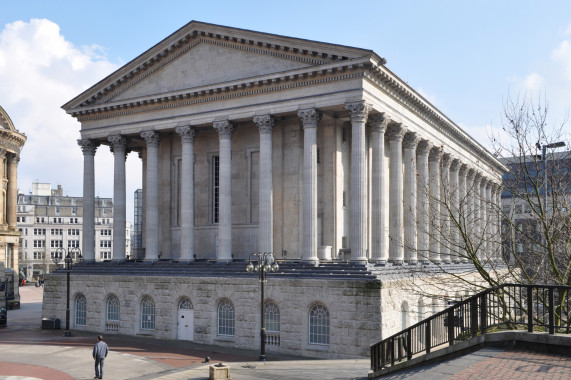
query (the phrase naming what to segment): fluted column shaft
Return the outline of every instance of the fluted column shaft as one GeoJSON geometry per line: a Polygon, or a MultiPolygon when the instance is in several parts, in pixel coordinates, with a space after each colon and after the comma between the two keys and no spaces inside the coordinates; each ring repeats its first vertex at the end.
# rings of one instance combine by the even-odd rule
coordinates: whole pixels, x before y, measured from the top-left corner
{"type": "Polygon", "coordinates": [[[366,132],[365,127],[370,106],[363,101],[345,104],[345,108],[350,112],[352,129],[351,154],[351,231],[350,239],[351,249],[351,261],[356,262],[365,262],[368,260],[367,255],[368,232],[367,225],[367,197],[366,132]]]}
{"type": "Polygon", "coordinates": [[[403,138],[406,130],[402,124],[392,124],[388,129],[387,135],[389,139],[390,157],[390,203],[389,207],[390,217],[389,236],[390,234],[389,261],[397,264],[402,264],[404,257],[404,236],[403,203],[403,179],[402,156],[403,155],[402,146],[403,138]]]}
{"type": "Polygon", "coordinates": [[[176,133],[180,136],[182,147],[181,180],[181,225],[180,248],[180,259],[186,261],[194,261],[194,144],[196,136],[196,130],[189,125],[181,125],[175,128],[176,133]]]}
{"type": "MultiPolygon", "coordinates": [[[[8,173],[4,173],[4,161],[6,158],[6,149],[0,148],[0,180],[4,181],[4,175],[8,173]]],[[[7,214],[8,210],[6,209],[0,213],[0,224],[7,224],[7,214]]],[[[5,207],[6,203],[2,199],[3,206],[1,207],[5,207]]]]}
{"type": "Polygon", "coordinates": [[[90,139],[81,139],[77,141],[82,150],[84,157],[83,182],[83,220],[82,255],[85,261],[90,262],[95,261],[95,181],[94,158],[98,145],[100,144],[90,139]]]}
{"type": "Polygon", "coordinates": [[[417,169],[418,173],[417,190],[417,236],[418,234],[417,243],[418,259],[424,262],[428,261],[430,257],[429,253],[430,229],[430,217],[429,188],[430,184],[429,179],[429,153],[431,146],[428,140],[422,140],[418,143],[417,154],[417,169]]]}
{"type": "Polygon", "coordinates": [[[416,167],[416,148],[419,140],[415,132],[409,132],[405,134],[403,142],[404,152],[404,191],[403,198],[404,214],[405,260],[410,263],[417,263],[417,209],[416,205],[417,191],[416,178],[417,174],[416,167]]]}
{"type": "Polygon", "coordinates": [[[458,226],[460,214],[459,176],[460,162],[457,158],[451,161],[450,170],[450,189],[451,197],[450,204],[453,217],[454,220],[450,220],[450,234],[451,238],[450,251],[450,259],[455,263],[459,263],[459,257],[458,253],[460,248],[460,238],[458,226]]]}
{"type": "Polygon", "coordinates": [[[492,184],[488,179],[485,186],[485,214],[484,223],[485,249],[485,256],[488,260],[492,258],[492,251],[494,246],[492,243],[492,229],[494,224],[492,216],[493,209],[492,208],[492,204],[493,202],[491,193],[492,189],[492,184]]]}
{"type": "Polygon", "coordinates": [[[273,252],[273,192],[272,169],[272,135],[274,124],[274,120],[272,116],[268,114],[254,117],[253,121],[258,126],[260,137],[260,153],[259,164],[260,168],[259,177],[259,210],[258,233],[258,250],[261,252],[273,252]]]}
{"type": "MultiPolygon", "coordinates": [[[[474,231],[475,216],[474,213],[474,188],[475,170],[467,168],[466,180],[465,207],[465,233],[468,239],[469,244],[473,247],[470,248],[472,249],[476,248],[474,246],[476,242],[474,231]]],[[[466,256],[464,261],[469,261],[474,258],[469,255],[472,254],[466,246],[466,256]]]]}
{"type": "Polygon", "coordinates": [[[218,131],[219,139],[219,208],[220,212],[219,217],[219,234],[218,239],[219,243],[217,261],[222,262],[227,262],[232,261],[232,207],[231,188],[232,184],[231,177],[231,138],[234,131],[234,126],[227,120],[214,122],[214,128],[218,131]]]}
{"type": "Polygon", "coordinates": [[[317,128],[321,115],[318,110],[314,108],[298,110],[298,116],[301,120],[304,131],[303,183],[303,201],[302,205],[303,213],[302,229],[303,233],[302,238],[302,250],[301,259],[305,262],[317,263],[319,260],[317,254],[317,144],[317,128]]]}
{"type": "Polygon", "coordinates": [[[154,131],[147,131],[140,134],[145,141],[147,150],[146,159],[146,181],[144,190],[146,211],[145,214],[145,260],[150,261],[159,259],[159,221],[158,198],[158,151],[160,140],[160,135],[154,131]]]}
{"type": "Polygon", "coordinates": [[[451,263],[450,250],[451,241],[450,226],[450,217],[449,213],[451,208],[450,170],[451,158],[450,154],[444,154],[442,158],[441,172],[442,188],[440,194],[441,227],[440,242],[440,254],[442,262],[447,263],[451,263]]]}
{"type": "Polygon", "coordinates": [[[430,247],[430,258],[432,262],[441,262],[440,252],[441,228],[440,221],[441,220],[440,189],[441,178],[440,171],[440,163],[442,155],[442,151],[440,147],[435,147],[430,150],[429,159],[430,183],[430,247]]]}
{"type": "Polygon", "coordinates": [[[11,154],[8,158],[8,162],[7,169],[8,173],[7,200],[7,219],[8,229],[13,231],[17,231],[17,170],[19,159],[20,159],[18,154],[11,154]]]}
{"type": "Polygon", "coordinates": [[[113,208],[113,238],[112,236],[113,245],[112,250],[113,254],[112,256],[113,260],[125,260],[126,208],[126,182],[125,165],[127,144],[127,140],[124,136],[118,135],[108,137],[108,140],[111,144],[111,150],[114,156],[114,185],[113,208]]]}
{"type": "Polygon", "coordinates": [[[476,255],[479,261],[482,259],[482,246],[481,223],[482,219],[481,218],[482,215],[481,210],[481,185],[482,179],[481,174],[477,173],[475,176],[473,188],[473,204],[474,224],[473,222],[474,230],[474,243],[476,250],[476,255]]]}
{"type": "Polygon", "coordinates": [[[382,205],[384,197],[386,177],[384,166],[384,144],[385,146],[384,138],[386,129],[391,119],[386,115],[375,114],[369,117],[369,123],[371,131],[372,163],[372,189],[371,232],[372,236],[371,243],[371,260],[382,264],[388,262],[388,250],[386,249],[387,243],[385,235],[386,221],[384,216],[386,213],[382,205]]]}

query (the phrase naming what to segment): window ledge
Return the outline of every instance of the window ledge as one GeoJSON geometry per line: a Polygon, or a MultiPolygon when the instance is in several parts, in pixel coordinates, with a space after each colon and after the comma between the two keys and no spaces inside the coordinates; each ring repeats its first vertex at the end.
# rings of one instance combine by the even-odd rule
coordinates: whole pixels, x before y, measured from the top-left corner
{"type": "Polygon", "coordinates": [[[330,350],[330,345],[311,344],[308,344],[307,348],[305,349],[313,351],[329,352],[330,350]]]}
{"type": "Polygon", "coordinates": [[[235,336],[216,336],[214,339],[214,341],[229,342],[234,342],[235,340],[235,336]]]}

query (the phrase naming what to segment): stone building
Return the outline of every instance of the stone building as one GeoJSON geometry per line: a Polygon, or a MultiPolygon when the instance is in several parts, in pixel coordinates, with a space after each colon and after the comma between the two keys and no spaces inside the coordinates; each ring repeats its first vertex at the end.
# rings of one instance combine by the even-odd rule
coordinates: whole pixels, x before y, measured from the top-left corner
{"type": "Polygon", "coordinates": [[[0,177],[1,181],[0,202],[0,283],[8,287],[8,292],[0,292],[0,305],[4,305],[5,295],[17,305],[19,304],[18,280],[19,236],[16,219],[17,207],[17,170],[21,150],[26,141],[26,136],[18,131],[4,109],[0,105],[0,177]]]}
{"type": "MultiPolygon", "coordinates": [[[[275,351],[318,357],[366,357],[370,344],[401,329],[401,321],[416,322],[418,299],[397,299],[400,268],[426,261],[449,263],[463,273],[472,269],[441,243],[452,230],[437,201],[444,190],[454,189],[453,208],[472,190],[478,192],[473,205],[483,221],[490,217],[478,201],[499,202],[499,185],[505,167],[478,143],[386,67],[386,60],[370,50],[317,42],[192,21],[62,107],[82,124],[80,144],[84,154],[84,216],[94,214],[94,159],[98,145],[110,145],[114,153],[114,263],[87,263],[74,269],[76,329],[104,330],[241,347],[257,347],[257,281],[243,270],[251,252],[273,252],[280,261],[280,272],[270,275],[265,303],[266,329],[280,333],[275,351]],[[143,163],[143,239],[138,262],[123,262],[121,226],[125,217],[125,157],[131,151],[138,151],[143,163]],[[425,229],[437,219],[441,228],[425,229]],[[414,313],[415,318],[402,318],[403,311],[414,313]]],[[[63,315],[62,302],[54,297],[64,277],[53,275],[44,297],[44,317],[63,315]]],[[[87,261],[93,261],[93,224],[85,219],[83,251],[87,261]]]]}
{"type": "MultiPolygon", "coordinates": [[[[83,198],[65,195],[61,186],[53,190],[50,183],[33,183],[31,195],[19,194],[18,199],[17,226],[21,235],[20,270],[25,273],[28,279],[38,278],[54,270],[55,265],[53,259],[59,249],[63,248],[67,252],[76,248],[80,249],[83,236],[83,198]]],[[[101,198],[97,197],[95,201],[95,217],[94,221],[95,231],[95,261],[112,260],[113,203],[111,198],[101,198]]],[[[125,243],[129,250],[129,239],[125,243]]]]}

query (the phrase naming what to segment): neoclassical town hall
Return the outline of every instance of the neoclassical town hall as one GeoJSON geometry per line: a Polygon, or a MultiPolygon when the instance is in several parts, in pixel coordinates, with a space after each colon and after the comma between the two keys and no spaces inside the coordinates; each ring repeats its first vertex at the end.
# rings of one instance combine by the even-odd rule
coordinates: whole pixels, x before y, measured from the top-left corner
{"type": "MultiPolygon", "coordinates": [[[[82,124],[79,145],[84,155],[83,264],[74,266],[72,274],[72,328],[250,348],[259,347],[259,285],[256,274],[245,273],[246,262],[252,252],[273,252],[279,260],[280,270],[267,276],[265,307],[269,351],[317,357],[342,358],[367,356],[369,345],[423,318],[433,302],[414,299],[396,286],[401,268],[428,261],[447,263],[464,271],[472,269],[443,242],[456,233],[444,216],[438,228],[428,228],[439,215],[439,194],[454,188],[453,207],[475,187],[473,210],[486,221],[486,202],[498,202],[503,165],[478,143],[386,67],[386,60],[370,50],[275,35],[192,21],[62,107],[82,124]],[[113,262],[94,264],[95,153],[105,145],[113,150],[114,201],[113,262]],[[125,162],[127,154],[138,154],[143,164],[143,248],[128,258],[125,254],[126,187],[125,162]]],[[[65,318],[65,276],[60,271],[46,281],[43,316],[65,318]]]]}

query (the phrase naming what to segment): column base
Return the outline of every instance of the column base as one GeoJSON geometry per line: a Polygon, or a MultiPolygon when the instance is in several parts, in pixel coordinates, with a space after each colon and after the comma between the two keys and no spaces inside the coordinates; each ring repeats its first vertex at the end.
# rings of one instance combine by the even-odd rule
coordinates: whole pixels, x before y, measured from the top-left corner
{"type": "Polygon", "coordinates": [[[316,257],[312,258],[306,258],[301,260],[302,263],[306,264],[310,264],[315,266],[319,266],[320,262],[320,260],[316,257]]]}
{"type": "Polygon", "coordinates": [[[350,259],[350,261],[351,263],[366,264],[368,263],[368,259],[366,258],[354,258],[350,259]]]}
{"type": "Polygon", "coordinates": [[[402,259],[388,259],[390,260],[388,261],[394,265],[403,265],[404,260],[402,259]]]}

